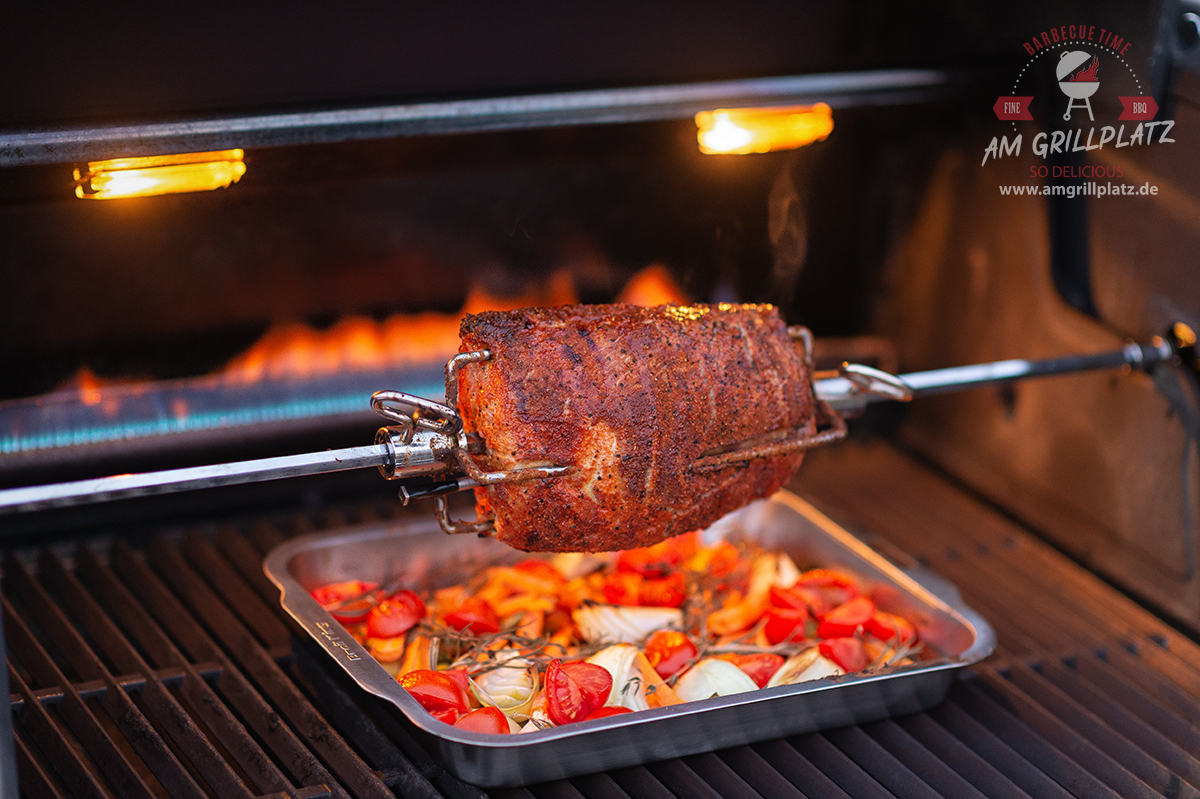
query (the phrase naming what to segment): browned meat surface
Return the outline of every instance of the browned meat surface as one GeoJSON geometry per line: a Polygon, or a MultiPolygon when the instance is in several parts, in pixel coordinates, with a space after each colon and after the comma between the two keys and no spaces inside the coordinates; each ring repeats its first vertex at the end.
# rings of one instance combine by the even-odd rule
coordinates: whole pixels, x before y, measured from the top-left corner
{"type": "Polygon", "coordinates": [[[610,304],[469,314],[461,325],[462,351],[490,349],[492,360],[465,367],[459,377],[459,405],[467,431],[479,433],[488,448],[480,463],[495,471],[554,464],[575,466],[575,472],[565,477],[501,484],[475,490],[480,518],[495,514],[496,537],[519,549],[533,551],[603,551],[643,546],[710,524],[725,513],[778,489],[801,463],[802,451],[719,466],[695,466],[703,455],[775,432],[814,431],[812,388],[799,347],[791,341],[776,309],[770,305],[662,306],[651,308],[610,304]]]}

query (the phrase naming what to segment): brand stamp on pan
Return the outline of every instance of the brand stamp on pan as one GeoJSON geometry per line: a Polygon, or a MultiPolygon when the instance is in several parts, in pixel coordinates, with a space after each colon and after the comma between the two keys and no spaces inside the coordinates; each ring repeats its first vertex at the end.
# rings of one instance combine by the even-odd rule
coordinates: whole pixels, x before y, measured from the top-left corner
{"type": "Polygon", "coordinates": [[[350,651],[345,641],[331,631],[329,623],[318,621],[315,626],[322,637],[327,640],[330,650],[336,649],[341,651],[349,661],[354,661],[362,660],[360,656],[350,651]]]}

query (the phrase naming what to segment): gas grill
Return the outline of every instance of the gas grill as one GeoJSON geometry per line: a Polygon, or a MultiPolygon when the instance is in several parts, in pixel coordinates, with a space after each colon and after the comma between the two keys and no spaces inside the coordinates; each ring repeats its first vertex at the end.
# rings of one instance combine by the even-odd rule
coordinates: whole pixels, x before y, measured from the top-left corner
{"type": "MultiPolygon", "coordinates": [[[[1200,580],[1198,569],[1200,392],[1189,334],[1200,329],[1197,246],[1195,15],[1189,3],[1163,2],[1161,9],[1014,7],[986,14],[945,2],[907,11],[751,3],[742,10],[629,8],[626,16],[544,7],[455,17],[449,10],[375,10],[372,21],[244,10],[241,25],[212,12],[61,22],[30,9],[0,25],[0,59],[11,79],[0,93],[0,489],[367,445],[378,425],[369,396],[386,388],[441,400],[442,370],[462,309],[612,301],[649,281],[658,297],[777,303],[788,321],[813,328],[818,370],[852,360],[895,374],[1007,359],[1118,352],[1131,343],[1170,340],[1154,370],[1080,374],[870,408],[840,445],[811,452],[788,488],[936,591],[957,591],[998,633],[996,654],[962,672],[945,701],[926,712],[519,788],[480,788],[453,777],[429,740],[394,707],[362,691],[284,610],[262,564],[272,547],[299,535],[428,516],[371,473],[346,472],[0,517],[0,546],[12,748],[0,747],[0,793],[44,797],[971,797],[1184,797],[1200,795],[1200,580]],[[1054,64],[1024,58],[1033,36],[1072,18],[1119,30],[1135,47],[1121,62],[1174,121],[1175,145],[1034,157],[1031,134],[1064,129],[1054,64]],[[804,113],[826,102],[835,127],[824,141],[788,153],[700,156],[693,119],[719,109],[792,107],[804,113]],[[218,191],[103,203],[101,160],[184,154],[183,167],[206,155],[241,179],[218,191]],[[1029,183],[1032,167],[1123,166],[1128,182],[1160,185],[1159,198],[998,197],[997,186],[1029,183]],[[1033,92],[1035,123],[997,121],[996,96],[1033,92]],[[1025,132],[1021,153],[978,162],[989,139],[1025,132]]],[[[1113,90],[1090,93],[1098,127],[1119,113],[1113,90]]],[[[1102,52],[1100,80],[1116,83],[1117,60],[1102,52]]],[[[465,494],[448,501],[457,519],[470,513],[465,494]]]]}
{"type": "Polygon", "coordinates": [[[1200,778],[1195,725],[1200,721],[1200,647],[937,470],[879,441],[823,452],[792,486],[904,566],[923,565],[955,583],[998,629],[999,651],[954,684],[948,700],[927,713],[523,788],[484,791],[450,777],[396,710],[359,692],[305,633],[292,631],[260,566],[264,553],[291,535],[386,519],[406,511],[387,501],[336,503],[307,514],[276,513],[174,527],[132,539],[114,536],[12,551],[5,562],[5,619],[21,789],[31,796],[232,796],[661,797],[686,796],[1189,796],[1200,778]]]}

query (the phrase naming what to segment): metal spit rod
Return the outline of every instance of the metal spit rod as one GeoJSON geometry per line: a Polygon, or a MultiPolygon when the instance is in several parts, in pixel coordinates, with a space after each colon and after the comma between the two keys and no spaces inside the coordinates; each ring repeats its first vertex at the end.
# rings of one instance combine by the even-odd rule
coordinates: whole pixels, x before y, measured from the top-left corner
{"type": "MultiPolygon", "coordinates": [[[[136,474],[126,474],[61,483],[0,490],[0,513],[29,511],[333,472],[378,467],[387,475],[408,483],[400,492],[406,502],[473,488],[478,483],[458,473],[453,463],[437,458],[435,437],[418,433],[409,444],[382,441],[372,445],[302,454],[136,474]]],[[[1159,338],[1147,344],[1129,343],[1121,350],[1089,355],[1075,355],[1036,361],[1020,359],[910,373],[897,376],[868,367],[845,364],[839,376],[814,380],[815,395],[837,410],[851,410],[884,399],[902,400],[1029,378],[1129,366],[1143,370],[1175,357],[1171,345],[1159,338]]]]}

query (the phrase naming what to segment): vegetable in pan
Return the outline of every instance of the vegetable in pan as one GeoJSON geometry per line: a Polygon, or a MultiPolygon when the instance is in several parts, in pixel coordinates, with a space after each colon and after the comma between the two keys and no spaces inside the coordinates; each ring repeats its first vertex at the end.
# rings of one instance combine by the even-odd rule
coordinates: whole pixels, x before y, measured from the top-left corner
{"type": "Polygon", "coordinates": [[[470,731],[503,734],[530,731],[855,672],[903,667],[924,655],[916,621],[877,608],[871,588],[843,570],[823,568],[800,569],[788,555],[724,542],[706,547],[698,530],[649,547],[602,555],[568,554],[485,568],[470,581],[417,594],[413,588],[394,590],[356,579],[322,586],[311,592],[434,718],[470,731]]]}

